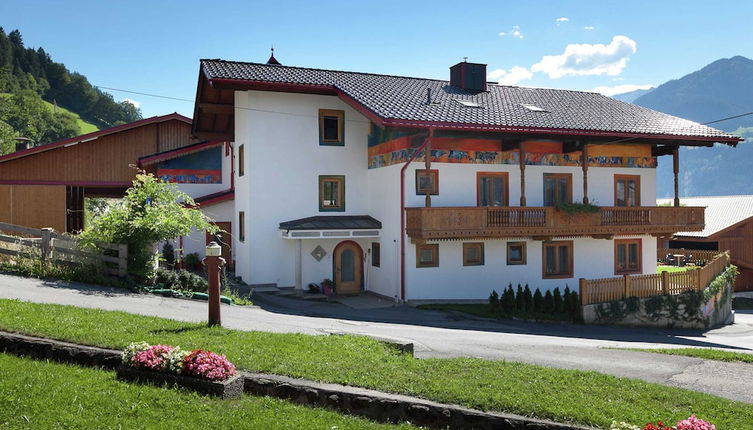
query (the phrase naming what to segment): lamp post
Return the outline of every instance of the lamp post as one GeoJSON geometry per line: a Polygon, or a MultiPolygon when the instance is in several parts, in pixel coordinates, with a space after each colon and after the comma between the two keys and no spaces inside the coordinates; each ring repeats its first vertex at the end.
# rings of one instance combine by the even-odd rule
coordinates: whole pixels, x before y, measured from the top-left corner
{"type": "Polygon", "coordinates": [[[205,248],[205,258],[203,261],[207,269],[208,281],[208,324],[211,326],[221,326],[220,297],[220,279],[221,267],[225,264],[225,260],[221,256],[222,247],[212,240],[205,248]]]}

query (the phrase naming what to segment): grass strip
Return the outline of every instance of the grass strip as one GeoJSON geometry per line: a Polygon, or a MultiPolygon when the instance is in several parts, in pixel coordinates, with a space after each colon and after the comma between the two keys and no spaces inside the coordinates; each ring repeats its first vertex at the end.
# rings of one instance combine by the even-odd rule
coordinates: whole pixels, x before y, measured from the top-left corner
{"type": "Polygon", "coordinates": [[[621,349],[642,352],[661,354],[685,356],[711,360],[730,362],[734,362],[753,363],[753,354],[728,351],[710,348],[618,348],[621,349]]]}
{"type": "Polygon", "coordinates": [[[205,348],[224,354],[241,369],[364,387],[390,392],[401,393],[474,408],[515,413],[523,415],[608,428],[613,419],[641,425],[659,419],[674,423],[694,413],[726,430],[753,429],[753,405],[728,400],[706,394],[593,372],[547,368],[528,364],[465,358],[443,359],[416,359],[375,340],[353,336],[317,336],[238,331],[133,314],[57,305],[28,303],[12,300],[0,300],[0,329],[111,348],[122,348],[132,341],[178,345],[186,349],[205,348]]]}
{"type": "Polygon", "coordinates": [[[184,389],[128,383],[116,380],[115,373],[96,369],[32,360],[0,353],[0,428],[27,429],[79,428],[106,429],[131,428],[169,429],[194,428],[198,422],[205,428],[311,429],[407,429],[416,428],[406,424],[395,426],[379,424],[365,419],[347,416],[323,409],[299,406],[279,399],[244,396],[236,400],[223,400],[205,396],[184,389]]]}

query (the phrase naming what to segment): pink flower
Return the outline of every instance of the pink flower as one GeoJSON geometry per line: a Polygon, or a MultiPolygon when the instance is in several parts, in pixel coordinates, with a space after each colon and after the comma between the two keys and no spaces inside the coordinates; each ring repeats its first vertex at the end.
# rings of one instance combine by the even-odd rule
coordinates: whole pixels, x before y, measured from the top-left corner
{"type": "Polygon", "coordinates": [[[698,418],[694,415],[691,415],[688,419],[678,422],[676,426],[677,430],[716,430],[715,425],[703,420],[698,418]]]}
{"type": "Polygon", "coordinates": [[[191,352],[184,360],[183,373],[212,380],[224,380],[235,374],[235,366],[227,360],[224,355],[220,356],[210,351],[206,351],[199,349],[191,352]]]}
{"type": "Polygon", "coordinates": [[[168,355],[173,349],[173,347],[166,345],[153,345],[143,351],[138,352],[133,356],[132,365],[137,368],[151,369],[152,370],[160,371],[164,369],[165,362],[168,355]]]}

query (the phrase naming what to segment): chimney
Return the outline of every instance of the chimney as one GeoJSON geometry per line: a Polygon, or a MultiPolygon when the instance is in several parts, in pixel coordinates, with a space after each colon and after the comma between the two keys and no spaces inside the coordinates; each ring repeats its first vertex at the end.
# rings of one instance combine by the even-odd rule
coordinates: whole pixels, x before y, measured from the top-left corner
{"type": "Polygon", "coordinates": [[[450,68],[450,85],[469,91],[476,92],[482,92],[487,90],[486,83],[486,64],[470,63],[464,61],[455,65],[450,68]]]}
{"type": "Polygon", "coordinates": [[[16,151],[20,151],[28,149],[33,146],[30,144],[32,143],[31,139],[23,137],[17,137],[15,138],[16,142],[16,151]]]}

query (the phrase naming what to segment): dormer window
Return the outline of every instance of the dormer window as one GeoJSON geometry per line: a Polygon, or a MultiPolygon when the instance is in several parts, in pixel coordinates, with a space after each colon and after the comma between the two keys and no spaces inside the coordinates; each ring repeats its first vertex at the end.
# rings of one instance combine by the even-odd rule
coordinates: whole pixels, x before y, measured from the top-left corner
{"type": "Polygon", "coordinates": [[[545,109],[533,104],[521,104],[522,107],[530,111],[537,112],[549,112],[546,110],[545,109]]]}
{"type": "Polygon", "coordinates": [[[319,135],[320,145],[333,146],[344,146],[344,111],[340,110],[319,109],[319,135]]]}

